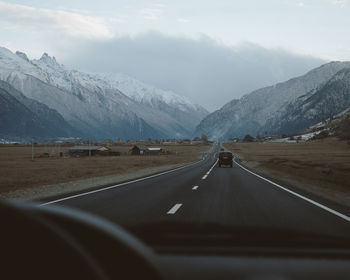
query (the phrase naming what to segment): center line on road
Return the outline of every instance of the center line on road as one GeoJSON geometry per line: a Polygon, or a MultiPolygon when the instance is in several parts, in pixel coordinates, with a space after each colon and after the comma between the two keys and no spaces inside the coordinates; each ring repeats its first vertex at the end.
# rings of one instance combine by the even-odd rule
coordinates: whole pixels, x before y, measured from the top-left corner
{"type": "Polygon", "coordinates": [[[197,190],[199,186],[195,186],[191,189],[193,190],[197,190]]]}
{"type": "Polygon", "coordinates": [[[211,172],[217,163],[218,161],[218,159],[217,159],[214,164],[202,178],[203,180],[207,178],[207,177],[211,172]]]}
{"type": "Polygon", "coordinates": [[[175,214],[177,211],[182,205],[183,204],[176,204],[166,213],[169,214],[175,214]]]}

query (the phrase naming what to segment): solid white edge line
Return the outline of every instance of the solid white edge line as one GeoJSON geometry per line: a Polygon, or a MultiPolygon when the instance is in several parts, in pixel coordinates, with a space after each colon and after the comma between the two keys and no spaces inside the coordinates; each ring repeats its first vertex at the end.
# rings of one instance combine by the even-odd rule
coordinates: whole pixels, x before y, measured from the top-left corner
{"type": "Polygon", "coordinates": [[[318,207],[335,215],[349,222],[350,222],[350,217],[339,212],[330,208],[315,201],[297,193],[286,188],[274,182],[255,173],[244,167],[235,161],[235,162],[238,166],[246,171],[267,182],[281,189],[310,203],[318,207]]]}
{"type": "Polygon", "coordinates": [[[174,214],[178,211],[177,210],[183,205],[179,203],[180,204],[176,204],[166,213],[169,214],[174,214]]]}
{"type": "Polygon", "coordinates": [[[193,190],[197,190],[199,187],[200,186],[195,186],[191,189],[193,190]]]}
{"type": "Polygon", "coordinates": [[[51,201],[40,204],[39,206],[43,206],[67,200],[74,198],[91,194],[99,192],[129,184],[135,183],[141,181],[159,176],[173,172],[199,163],[203,161],[203,159],[196,162],[188,164],[184,166],[173,169],[163,172],[133,180],[118,184],[106,187],[91,191],[85,192],[70,196],[65,197],[51,201]]]}

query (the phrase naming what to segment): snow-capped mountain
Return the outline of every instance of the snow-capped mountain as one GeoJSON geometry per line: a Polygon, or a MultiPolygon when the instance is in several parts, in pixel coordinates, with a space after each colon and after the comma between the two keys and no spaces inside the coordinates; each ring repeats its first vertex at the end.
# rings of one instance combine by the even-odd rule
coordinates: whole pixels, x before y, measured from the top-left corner
{"type": "Polygon", "coordinates": [[[1,110],[0,119],[0,137],[10,139],[15,139],[30,140],[34,136],[36,140],[54,138],[61,136],[73,136],[82,135],[82,132],[77,131],[68,124],[60,114],[56,111],[47,107],[47,106],[32,99],[26,97],[7,83],[0,80],[0,106],[1,110]]]}
{"type": "Polygon", "coordinates": [[[163,90],[143,82],[121,73],[104,73],[97,76],[106,81],[114,87],[117,88],[130,98],[140,103],[166,113],[181,123],[188,131],[193,131],[199,123],[209,112],[201,106],[196,104],[191,103],[191,101],[186,98],[168,90],[163,90]]]}
{"type": "MultiPolygon", "coordinates": [[[[128,96],[121,92],[113,82],[99,76],[69,69],[57,62],[55,58],[45,54],[38,60],[30,61],[24,53],[19,52],[15,54],[4,48],[0,48],[0,79],[9,83],[28,97],[36,100],[59,112],[72,126],[88,135],[99,139],[120,137],[125,138],[135,138],[140,139],[162,137],[184,137],[191,134],[191,130],[178,119],[189,113],[173,106],[170,102],[166,104],[181,116],[177,118],[173,118],[172,114],[128,96]]],[[[198,112],[192,112],[195,116],[199,115],[198,119],[204,115],[199,107],[198,112]]]]}
{"type": "Polygon", "coordinates": [[[315,124],[329,119],[346,109],[350,108],[350,68],[344,68],[338,72],[328,81],[317,88],[298,98],[293,102],[289,103],[278,111],[273,118],[269,119],[266,124],[262,129],[264,131],[269,131],[276,134],[291,133],[295,133],[315,124]]]}
{"type": "Polygon", "coordinates": [[[289,104],[296,101],[300,97],[318,88],[332,78],[336,73],[345,68],[350,67],[350,62],[331,62],[315,69],[302,76],[268,87],[257,90],[244,96],[240,99],[231,101],[218,110],[204,118],[200,124],[196,127],[196,134],[204,133],[213,139],[222,139],[234,137],[243,137],[247,134],[255,135],[259,133],[273,133],[274,129],[269,131],[263,129],[274,119],[276,124],[280,121],[281,115],[280,111],[289,104]]]}

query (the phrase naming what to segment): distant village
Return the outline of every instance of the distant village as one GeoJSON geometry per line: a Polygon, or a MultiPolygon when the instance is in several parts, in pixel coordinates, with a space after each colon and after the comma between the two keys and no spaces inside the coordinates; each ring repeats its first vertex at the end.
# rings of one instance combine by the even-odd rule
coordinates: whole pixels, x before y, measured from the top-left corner
{"type": "Polygon", "coordinates": [[[32,158],[37,157],[41,158],[50,157],[78,157],[101,156],[142,155],[146,156],[159,155],[169,155],[177,152],[168,146],[186,146],[209,145],[214,142],[209,141],[205,135],[200,136],[202,137],[195,137],[192,139],[159,139],[137,140],[123,140],[119,138],[114,141],[110,138],[100,142],[88,140],[84,140],[79,138],[60,138],[53,140],[36,142],[34,138],[33,138],[31,143],[6,142],[0,143],[0,144],[7,145],[31,146],[32,150],[32,158]]]}
{"type": "MultiPolygon", "coordinates": [[[[118,156],[122,153],[112,150],[112,147],[125,146],[131,147],[126,154],[131,155],[154,155],[171,154],[171,152],[166,149],[166,146],[171,145],[197,145],[210,144],[210,142],[204,134],[201,138],[195,136],[192,140],[190,139],[164,139],[132,140],[122,141],[120,138],[115,141],[108,139],[104,141],[99,143],[93,143],[80,141],[74,143],[78,144],[70,148],[66,155],[78,157],[83,156],[93,156],[97,155],[104,156],[118,156]]],[[[62,142],[62,144],[67,144],[72,142],[62,142]]]]}

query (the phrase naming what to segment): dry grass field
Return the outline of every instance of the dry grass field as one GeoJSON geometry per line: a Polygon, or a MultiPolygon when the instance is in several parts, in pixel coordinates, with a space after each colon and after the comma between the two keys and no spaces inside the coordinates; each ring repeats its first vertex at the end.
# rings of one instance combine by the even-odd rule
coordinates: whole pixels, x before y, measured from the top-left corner
{"type": "Polygon", "coordinates": [[[0,192],[6,192],[31,187],[67,182],[75,180],[108,175],[120,174],[137,171],[144,168],[183,163],[192,162],[197,160],[200,154],[209,150],[212,147],[208,145],[177,145],[161,146],[166,150],[172,153],[168,155],[152,155],[134,156],[127,154],[131,146],[123,145],[111,147],[113,151],[121,152],[121,156],[104,156],[82,157],[79,158],[69,157],[58,158],[59,151],[64,152],[68,151],[69,147],[35,146],[35,157],[33,162],[31,159],[31,146],[9,145],[0,145],[0,192]],[[44,153],[48,153],[54,155],[45,159],[38,156],[44,153]]]}
{"type": "Polygon", "coordinates": [[[350,144],[346,141],[340,141],[335,138],[327,138],[322,140],[299,143],[226,143],[224,146],[231,151],[239,155],[246,165],[267,175],[293,183],[300,182],[299,187],[306,187],[302,183],[315,186],[316,187],[307,189],[315,192],[319,192],[320,195],[346,205],[350,207],[350,144]]]}

